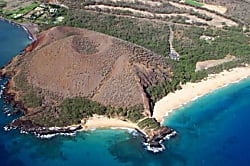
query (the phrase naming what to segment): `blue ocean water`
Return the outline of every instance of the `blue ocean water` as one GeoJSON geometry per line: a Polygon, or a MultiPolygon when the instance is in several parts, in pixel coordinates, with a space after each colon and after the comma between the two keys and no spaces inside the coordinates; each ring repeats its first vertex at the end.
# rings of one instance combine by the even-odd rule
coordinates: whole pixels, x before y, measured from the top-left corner
{"type": "Polygon", "coordinates": [[[228,165],[232,166],[237,165],[245,166],[250,165],[250,123],[249,119],[250,115],[250,79],[246,79],[236,84],[231,84],[224,88],[220,89],[193,102],[176,111],[163,123],[172,127],[179,131],[179,135],[176,139],[169,142],[169,151],[175,151],[182,154],[180,155],[185,157],[185,164],[188,165],[223,165],[228,165]]]}
{"type": "Polygon", "coordinates": [[[28,38],[28,36],[24,29],[20,26],[17,26],[6,21],[0,20],[0,62],[0,66],[2,66],[6,64],[12,57],[20,53],[30,42],[30,41],[28,38]]]}
{"type": "MultiPolygon", "coordinates": [[[[239,83],[230,85],[198,99],[177,110],[165,120],[164,124],[174,128],[178,131],[178,136],[165,144],[167,148],[165,152],[157,154],[153,154],[144,150],[141,144],[140,138],[134,136],[125,130],[98,130],[86,132],[78,132],[75,137],[71,137],[59,136],[48,140],[44,139],[38,139],[31,135],[21,134],[17,131],[5,132],[2,127],[16,117],[8,117],[0,110],[0,166],[13,166],[17,165],[21,166],[28,165],[26,166],[63,165],[67,166],[76,165],[91,165],[96,166],[100,165],[119,166],[136,166],[140,165],[151,166],[196,166],[205,165],[209,166],[226,165],[249,165],[250,161],[250,123],[249,119],[250,115],[250,79],[245,79],[239,83]]],[[[17,54],[30,42],[27,35],[24,30],[6,22],[0,21],[0,66],[6,64],[13,56],[17,54]]],[[[0,106],[1,110],[7,106],[0,98],[0,106]]],[[[1,85],[5,80],[0,80],[1,85]]]]}

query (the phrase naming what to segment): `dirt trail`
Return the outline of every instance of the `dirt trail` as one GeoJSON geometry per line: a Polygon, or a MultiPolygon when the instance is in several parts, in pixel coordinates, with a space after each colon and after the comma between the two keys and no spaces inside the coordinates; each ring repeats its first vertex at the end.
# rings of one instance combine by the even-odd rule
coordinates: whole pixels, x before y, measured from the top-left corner
{"type": "Polygon", "coordinates": [[[194,71],[199,71],[203,69],[207,69],[221,64],[235,60],[236,58],[235,56],[227,55],[225,58],[216,60],[210,60],[197,62],[196,66],[196,70],[194,71]]]}
{"type": "Polygon", "coordinates": [[[169,26],[170,31],[169,35],[169,39],[170,53],[170,57],[176,59],[178,59],[180,55],[179,55],[178,51],[177,53],[173,46],[174,34],[174,33],[170,25],[169,26]]]}
{"type": "Polygon", "coordinates": [[[116,10],[129,11],[133,13],[134,14],[139,14],[146,17],[154,17],[154,15],[158,15],[147,11],[143,11],[130,8],[124,7],[116,7],[104,5],[88,5],[90,6],[85,6],[86,9],[92,9],[99,8],[103,10],[105,9],[116,10]]]}
{"type": "Polygon", "coordinates": [[[235,26],[239,25],[235,22],[231,20],[224,17],[220,16],[216,14],[215,13],[200,9],[195,9],[197,8],[193,7],[183,4],[172,2],[168,2],[172,5],[179,8],[183,8],[195,11],[196,12],[200,12],[198,13],[204,14],[214,19],[211,21],[210,21],[213,26],[222,27],[223,27],[224,22],[227,26],[235,26]]]}
{"type": "Polygon", "coordinates": [[[227,8],[223,6],[209,4],[205,4],[205,2],[203,8],[205,8],[209,10],[219,12],[217,13],[225,14],[227,10],[227,8]]]}
{"type": "Polygon", "coordinates": [[[126,2],[124,3],[128,2],[131,3],[140,2],[144,4],[146,4],[152,6],[159,6],[163,4],[160,2],[149,0],[109,0],[112,2],[116,2],[114,3],[119,2],[126,2]]]}
{"type": "Polygon", "coordinates": [[[91,5],[85,6],[85,9],[92,10],[96,10],[94,9],[98,8],[102,10],[106,10],[108,9],[111,10],[131,11],[134,15],[138,15],[149,18],[167,18],[179,16],[186,17],[190,20],[187,20],[187,21],[192,23],[194,22],[198,22],[206,24],[210,26],[214,26],[219,28],[223,27],[223,24],[226,23],[226,25],[230,26],[234,26],[238,24],[234,22],[233,21],[217,15],[213,13],[203,10],[194,8],[189,6],[171,2],[172,4],[179,8],[183,8],[192,9],[197,12],[204,14],[214,19],[211,20],[213,21],[207,21],[203,19],[196,17],[198,16],[191,15],[187,13],[182,14],[174,13],[169,14],[159,13],[154,13],[147,11],[143,11],[127,7],[117,7],[105,5],[91,5]]]}

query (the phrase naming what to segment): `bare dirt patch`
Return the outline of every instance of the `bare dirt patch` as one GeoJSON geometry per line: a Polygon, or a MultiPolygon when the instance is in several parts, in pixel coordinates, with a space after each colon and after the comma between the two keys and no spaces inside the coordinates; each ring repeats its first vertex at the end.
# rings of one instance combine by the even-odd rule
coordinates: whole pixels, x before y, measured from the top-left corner
{"type": "Polygon", "coordinates": [[[214,18],[210,22],[211,25],[217,27],[223,27],[223,24],[226,24],[228,26],[235,26],[239,25],[235,22],[231,20],[224,17],[218,15],[214,13],[204,10],[200,9],[195,9],[197,8],[193,7],[183,4],[172,2],[168,2],[172,5],[179,8],[183,8],[195,11],[196,12],[200,12],[198,13],[204,14],[212,18],[214,18]]]}
{"type": "Polygon", "coordinates": [[[222,28],[225,24],[229,26],[234,26],[238,24],[229,19],[227,19],[221,16],[219,16],[211,12],[209,12],[205,10],[197,9],[193,7],[182,4],[171,2],[170,3],[170,4],[176,7],[181,8],[185,8],[191,10],[191,9],[195,11],[196,12],[206,15],[212,18],[212,20],[206,20],[198,17],[194,15],[191,15],[187,13],[173,13],[169,14],[163,13],[155,13],[153,12],[135,9],[128,7],[119,7],[107,5],[91,5],[85,6],[85,9],[92,10],[100,9],[104,11],[110,11],[114,10],[121,11],[128,11],[132,13],[134,14],[132,15],[139,16],[149,18],[165,19],[166,18],[168,19],[172,17],[179,17],[179,16],[187,18],[186,22],[190,22],[191,24],[196,23],[202,23],[206,25],[222,28]]]}
{"type": "Polygon", "coordinates": [[[199,62],[197,62],[196,67],[196,71],[202,70],[203,69],[207,69],[221,64],[235,60],[236,57],[235,56],[227,55],[225,58],[216,60],[210,60],[199,62]]]}
{"type": "Polygon", "coordinates": [[[122,2],[126,3],[127,2],[132,3],[139,2],[152,6],[159,6],[163,3],[157,1],[145,0],[111,0],[109,1],[116,2],[122,2]]]}
{"type": "Polygon", "coordinates": [[[204,3],[203,6],[205,8],[209,10],[219,12],[217,13],[225,14],[227,12],[227,8],[223,6],[208,4],[204,3]]]}

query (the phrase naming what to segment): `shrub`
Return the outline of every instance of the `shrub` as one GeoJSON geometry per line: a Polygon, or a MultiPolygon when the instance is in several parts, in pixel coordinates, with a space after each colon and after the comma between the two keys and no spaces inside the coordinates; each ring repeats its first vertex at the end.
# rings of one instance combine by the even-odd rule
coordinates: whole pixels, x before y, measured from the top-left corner
{"type": "Polygon", "coordinates": [[[39,107],[42,103],[42,98],[38,96],[37,95],[33,90],[30,90],[21,97],[22,99],[22,101],[25,107],[30,107],[34,108],[35,107],[39,107]]]}
{"type": "Polygon", "coordinates": [[[0,0],[0,8],[3,8],[7,6],[7,2],[0,0]]]}
{"type": "Polygon", "coordinates": [[[154,129],[160,127],[160,123],[155,120],[157,119],[153,118],[147,118],[138,123],[138,126],[142,129],[154,129]]]}

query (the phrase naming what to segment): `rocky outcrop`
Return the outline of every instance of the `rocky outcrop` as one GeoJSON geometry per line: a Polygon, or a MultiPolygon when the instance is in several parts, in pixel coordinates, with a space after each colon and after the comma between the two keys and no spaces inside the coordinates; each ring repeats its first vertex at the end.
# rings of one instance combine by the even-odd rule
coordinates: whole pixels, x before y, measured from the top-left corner
{"type": "MultiPolygon", "coordinates": [[[[1,91],[0,95],[1,97],[5,102],[10,104],[14,109],[11,111],[7,110],[9,111],[4,111],[5,115],[6,113],[8,117],[9,116],[15,115],[19,113],[23,113],[25,114],[27,110],[24,106],[22,102],[21,101],[17,101],[15,98],[16,94],[14,93],[8,92],[9,86],[10,86],[10,82],[7,83],[7,84],[2,87],[1,86],[1,91]]],[[[6,78],[6,75],[1,75],[0,73],[0,78],[6,78]]]]}
{"type": "Polygon", "coordinates": [[[40,36],[25,48],[24,51],[26,53],[30,52],[35,49],[43,38],[45,36],[41,35],[40,36]]]}
{"type": "Polygon", "coordinates": [[[10,131],[8,130],[20,128],[22,134],[23,133],[30,133],[40,138],[49,138],[53,137],[57,135],[75,135],[76,131],[80,130],[82,128],[81,125],[79,125],[72,127],[44,127],[34,124],[32,121],[28,120],[17,119],[15,120],[6,126],[4,128],[5,131],[10,131]]]}
{"type": "Polygon", "coordinates": [[[166,126],[161,126],[161,127],[154,129],[149,130],[145,130],[145,133],[139,130],[137,130],[137,131],[142,138],[144,139],[143,144],[145,147],[145,149],[154,153],[157,153],[165,150],[166,149],[164,145],[163,144],[164,141],[176,136],[177,134],[178,133],[174,130],[166,126]]]}

